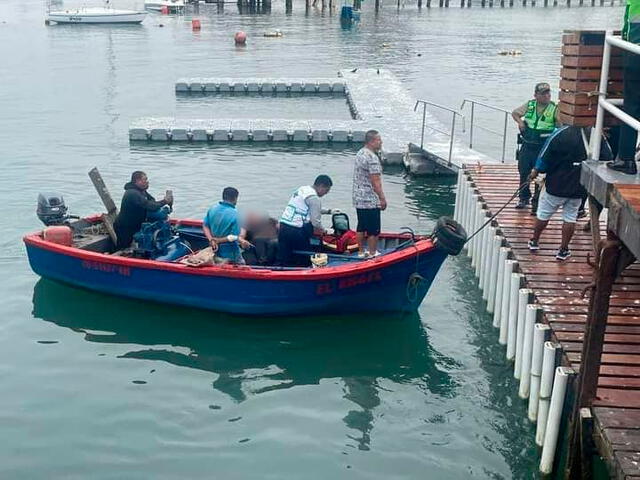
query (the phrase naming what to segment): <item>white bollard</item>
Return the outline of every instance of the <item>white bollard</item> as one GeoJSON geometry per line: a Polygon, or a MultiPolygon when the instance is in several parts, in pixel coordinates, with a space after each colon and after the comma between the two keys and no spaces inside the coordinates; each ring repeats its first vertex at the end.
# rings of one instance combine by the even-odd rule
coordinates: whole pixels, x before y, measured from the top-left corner
{"type": "Polygon", "coordinates": [[[507,340],[507,346],[506,357],[508,361],[514,361],[516,350],[517,320],[519,303],[519,293],[524,277],[524,275],[520,273],[513,273],[511,276],[510,297],[508,317],[507,340]]]}
{"type": "Polygon", "coordinates": [[[509,309],[511,300],[511,280],[512,274],[517,266],[518,262],[515,260],[508,259],[505,263],[503,280],[502,295],[500,321],[499,343],[506,346],[508,331],[509,309]]]}
{"type": "Polygon", "coordinates": [[[520,398],[525,399],[529,397],[530,377],[531,355],[532,354],[534,326],[543,309],[537,305],[531,304],[526,306],[526,313],[524,330],[521,374],[520,378],[519,393],[520,398]]]}
{"type": "Polygon", "coordinates": [[[494,314],[493,325],[496,329],[500,327],[500,321],[502,302],[505,266],[510,250],[508,247],[501,247],[499,252],[498,267],[498,272],[496,284],[496,293],[494,307],[494,314]]]}
{"type": "Polygon", "coordinates": [[[486,300],[487,299],[488,283],[488,278],[490,269],[490,265],[493,252],[493,243],[496,231],[496,228],[493,226],[488,226],[486,229],[485,249],[482,257],[483,259],[481,271],[480,282],[480,287],[483,293],[482,297],[486,300]]]}
{"type": "MultiPolygon", "coordinates": [[[[471,225],[470,223],[471,215],[471,211],[473,204],[473,188],[470,181],[467,181],[465,187],[466,192],[465,195],[465,201],[463,221],[463,226],[468,234],[470,234],[471,225]]],[[[467,244],[467,249],[469,248],[469,244],[467,244]]]]}
{"type": "Polygon", "coordinates": [[[492,254],[489,277],[488,280],[489,284],[487,302],[487,310],[489,313],[493,313],[495,304],[498,279],[498,275],[500,258],[500,250],[504,242],[504,238],[500,234],[495,236],[492,250],[492,254]]]}
{"type": "Polygon", "coordinates": [[[544,439],[548,417],[550,399],[552,391],[554,374],[557,360],[557,353],[559,345],[553,342],[547,341],[544,345],[544,349],[542,367],[542,372],[539,395],[539,401],[537,422],[536,431],[536,444],[542,448],[544,439]]]}
{"type": "Polygon", "coordinates": [[[571,376],[576,374],[573,369],[565,367],[557,367],[555,373],[553,387],[545,436],[543,444],[540,466],[540,471],[543,475],[547,475],[551,473],[553,466],[563,409],[568,381],[571,376]]]}
{"type": "Polygon", "coordinates": [[[538,323],[534,327],[533,345],[530,372],[530,391],[528,407],[528,416],[531,422],[535,422],[537,418],[540,386],[542,370],[542,364],[544,345],[550,326],[538,323]]]}
{"type": "Polygon", "coordinates": [[[525,288],[519,290],[518,305],[518,311],[516,331],[516,351],[514,363],[514,378],[520,379],[522,360],[522,355],[524,334],[524,330],[526,315],[526,306],[532,301],[533,290],[525,288]]]}

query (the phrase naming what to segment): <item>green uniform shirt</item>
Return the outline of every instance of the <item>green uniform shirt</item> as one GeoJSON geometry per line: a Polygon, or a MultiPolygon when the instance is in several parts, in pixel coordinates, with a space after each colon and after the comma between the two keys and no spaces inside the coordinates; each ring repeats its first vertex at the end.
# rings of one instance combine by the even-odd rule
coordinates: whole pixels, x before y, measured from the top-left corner
{"type": "Polygon", "coordinates": [[[640,44],[640,0],[627,0],[624,18],[622,34],[623,39],[636,44],[640,44]]]}

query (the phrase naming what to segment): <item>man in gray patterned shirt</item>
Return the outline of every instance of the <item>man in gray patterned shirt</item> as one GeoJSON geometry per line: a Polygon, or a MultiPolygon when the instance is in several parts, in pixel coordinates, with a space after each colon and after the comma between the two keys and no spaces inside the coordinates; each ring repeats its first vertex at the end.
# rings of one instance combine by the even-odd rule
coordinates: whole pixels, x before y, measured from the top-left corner
{"type": "Polygon", "coordinates": [[[358,151],[354,164],[352,199],[357,213],[358,222],[357,229],[357,239],[359,247],[359,256],[376,256],[380,254],[377,250],[378,239],[381,225],[381,210],[386,210],[387,202],[382,187],[382,166],[378,154],[382,145],[382,138],[377,130],[368,130],[365,135],[365,143],[363,148],[358,151]],[[365,252],[365,238],[367,246],[368,252],[365,252]]]}

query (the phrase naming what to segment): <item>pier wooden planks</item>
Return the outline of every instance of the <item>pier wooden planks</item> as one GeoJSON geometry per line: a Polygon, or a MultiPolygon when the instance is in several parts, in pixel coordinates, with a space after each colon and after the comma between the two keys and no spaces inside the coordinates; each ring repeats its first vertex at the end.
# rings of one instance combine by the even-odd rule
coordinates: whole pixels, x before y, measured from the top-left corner
{"type": "MultiPolygon", "coordinates": [[[[597,396],[593,410],[596,428],[595,437],[600,450],[606,457],[615,478],[625,479],[640,478],[640,264],[635,263],[617,280],[613,288],[605,333],[597,396]]],[[[540,251],[531,254],[526,244],[531,235],[535,217],[531,216],[529,210],[516,210],[509,206],[496,217],[496,222],[518,262],[520,272],[525,274],[526,287],[533,290],[536,302],[544,309],[543,321],[551,326],[553,339],[561,344],[564,352],[563,363],[579,371],[589,298],[582,293],[591,284],[593,271],[586,258],[593,258],[591,234],[581,230],[587,219],[580,220],[571,244],[572,257],[564,262],[555,261],[555,254],[560,243],[562,223],[557,213],[541,236],[540,251]]],[[[491,212],[495,212],[508,200],[518,187],[519,177],[516,165],[486,165],[481,167],[466,167],[465,171],[473,181],[483,201],[491,212]]],[[[640,185],[617,186],[616,194],[622,202],[634,208],[640,225],[640,185]]]]}

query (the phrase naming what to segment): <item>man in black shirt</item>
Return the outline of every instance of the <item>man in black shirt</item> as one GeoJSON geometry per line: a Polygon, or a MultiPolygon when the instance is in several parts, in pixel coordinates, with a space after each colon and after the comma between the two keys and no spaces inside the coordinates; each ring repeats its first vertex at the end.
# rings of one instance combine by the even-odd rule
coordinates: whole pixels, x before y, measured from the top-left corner
{"type": "Polygon", "coordinates": [[[149,184],[147,176],[144,172],[139,171],[132,172],[131,181],[124,185],[125,194],[122,199],[121,208],[114,223],[114,228],[117,238],[116,250],[120,250],[129,247],[132,241],[134,234],[139,231],[142,225],[147,219],[147,215],[156,211],[166,205],[172,206],[173,202],[173,197],[170,191],[166,193],[164,199],[157,201],[147,191],[149,184]]]}
{"type": "MultiPolygon", "coordinates": [[[[564,126],[555,130],[542,148],[530,177],[532,181],[539,172],[546,173],[545,190],[541,195],[537,211],[537,218],[532,238],[528,242],[529,250],[534,251],[539,250],[539,240],[552,215],[561,207],[563,215],[562,240],[560,247],[556,255],[557,260],[565,260],[571,256],[569,244],[574,232],[581,200],[586,193],[580,182],[581,163],[588,158],[585,146],[586,134],[580,127],[564,126]]],[[[611,160],[612,154],[607,142],[603,137],[600,158],[602,160],[611,160]]]]}

